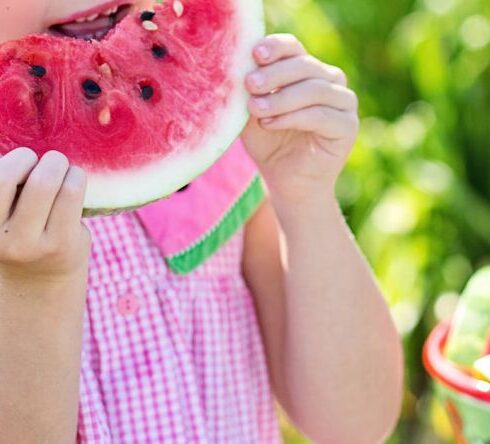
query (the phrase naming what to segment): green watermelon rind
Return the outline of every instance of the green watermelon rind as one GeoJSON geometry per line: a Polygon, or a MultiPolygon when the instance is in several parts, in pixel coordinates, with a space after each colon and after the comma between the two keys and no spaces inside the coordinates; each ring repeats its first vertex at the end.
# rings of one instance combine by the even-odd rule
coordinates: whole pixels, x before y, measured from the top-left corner
{"type": "Polygon", "coordinates": [[[138,208],[169,196],[204,173],[224,155],[246,126],[250,116],[247,107],[249,96],[245,89],[244,83],[246,74],[256,67],[252,54],[253,48],[265,34],[265,18],[262,0],[235,0],[238,16],[242,18],[241,28],[238,40],[242,46],[235,51],[236,64],[241,70],[235,74],[237,85],[230,101],[236,102],[223,109],[223,116],[217,120],[216,133],[206,141],[207,149],[201,148],[186,157],[181,154],[163,159],[161,163],[135,171],[100,174],[89,172],[89,180],[84,207],[84,216],[104,215],[138,208]],[[249,62],[243,63],[242,58],[247,58],[249,62]]]}

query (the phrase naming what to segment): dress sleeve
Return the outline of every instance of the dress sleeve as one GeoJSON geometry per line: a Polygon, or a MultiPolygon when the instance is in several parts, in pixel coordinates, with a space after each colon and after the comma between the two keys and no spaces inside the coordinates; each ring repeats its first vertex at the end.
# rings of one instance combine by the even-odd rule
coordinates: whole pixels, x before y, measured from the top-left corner
{"type": "Polygon", "coordinates": [[[265,195],[261,180],[255,164],[246,151],[241,141],[237,140],[227,151],[219,161],[181,193],[176,193],[168,199],[152,204],[137,211],[138,216],[146,230],[160,249],[170,268],[177,274],[186,274],[192,272],[211,256],[240,229],[255,212],[263,200],[265,195]]]}

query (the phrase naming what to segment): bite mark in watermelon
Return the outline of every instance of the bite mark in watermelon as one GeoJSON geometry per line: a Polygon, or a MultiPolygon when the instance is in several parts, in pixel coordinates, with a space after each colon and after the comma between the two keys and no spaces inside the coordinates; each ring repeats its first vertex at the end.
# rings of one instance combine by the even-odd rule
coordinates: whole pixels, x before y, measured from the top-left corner
{"type": "Polygon", "coordinates": [[[252,48],[264,34],[262,5],[260,0],[186,0],[180,2],[182,9],[172,1],[167,1],[146,12],[137,6],[101,40],[84,41],[68,37],[45,35],[34,35],[0,45],[0,156],[19,146],[31,147],[40,155],[53,149],[63,152],[73,164],[84,167],[89,177],[85,206],[89,212],[105,212],[136,207],[172,194],[209,168],[224,152],[239,134],[248,119],[246,104],[248,98],[243,85],[245,75],[253,69],[252,48]],[[153,23],[152,29],[146,29],[145,22],[153,23]]]}

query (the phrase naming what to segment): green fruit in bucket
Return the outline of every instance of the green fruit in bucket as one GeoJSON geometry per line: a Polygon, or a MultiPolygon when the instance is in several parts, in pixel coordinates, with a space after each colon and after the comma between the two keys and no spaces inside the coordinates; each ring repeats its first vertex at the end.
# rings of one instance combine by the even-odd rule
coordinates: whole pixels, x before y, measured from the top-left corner
{"type": "Polygon", "coordinates": [[[456,340],[451,341],[451,344],[446,346],[445,353],[447,358],[454,363],[466,367],[471,367],[475,361],[475,356],[477,360],[481,356],[482,352],[487,342],[478,338],[480,337],[464,334],[458,331],[457,334],[458,336],[456,340]]]}
{"type": "Polygon", "coordinates": [[[252,49],[264,34],[262,0],[168,0],[159,5],[143,9],[142,5],[121,5],[116,13],[99,17],[90,24],[71,23],[57,26],[52,30],[56,35],[34,35],[0,45],[0,156],[20,146],[30,147],[40,155],[53,148],[63,152],[73,164],[83,167],[88,173],[88,188],[85,205],[89,213],[103,213],[140,206],[171,194],[201,174],[220,157],[238,136],[248,120],[247,105],[248,96],[244,87],[245,75],[255,67],[252,49]],[[84,36],[76,35],[80,27],[103,27],[84,36]]]}
{"type": "Polygon", "coordinates": [[[474,364],[473,366],[474,372],[478,375],[480,379],[485,380],[490,383],[490,355],[487,355],[482,358],[478,359],[474,364]]]}
{"type": "Polygon", "coordinates": [[[462,295],[454,316],[445,349],[445,356],[454,363],[469,369],[473,367],[474,362],[484,355],[487,351],[490,328],[490,267],[486,267],[477,272],[470,280],[462,295]]]}

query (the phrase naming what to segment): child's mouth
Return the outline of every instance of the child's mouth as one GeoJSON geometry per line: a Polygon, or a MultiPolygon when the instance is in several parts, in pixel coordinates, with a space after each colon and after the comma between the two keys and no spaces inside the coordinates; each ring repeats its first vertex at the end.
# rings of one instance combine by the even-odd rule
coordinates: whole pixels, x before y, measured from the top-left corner
{"type": "Polygon", "coordinates": [[[83,17],[79,17],[72,21],[54,25],[49,28],[50,33],[85,40],[101,40],[130,12],[131,4],[124,4],[112,7],[100,13],[96,13],[83,17]]]}

